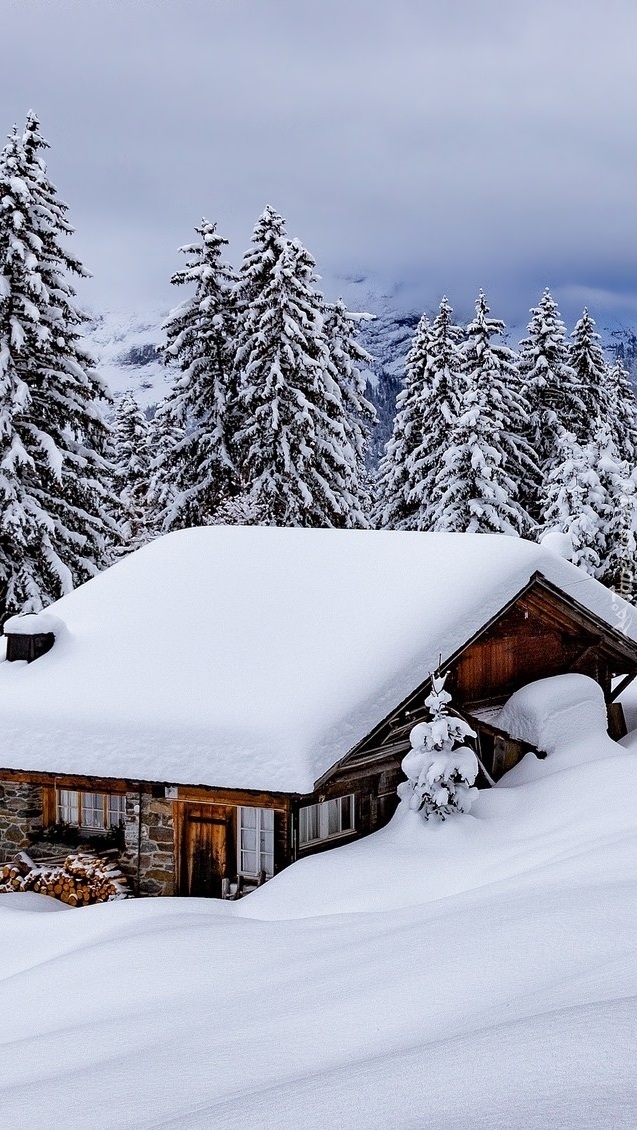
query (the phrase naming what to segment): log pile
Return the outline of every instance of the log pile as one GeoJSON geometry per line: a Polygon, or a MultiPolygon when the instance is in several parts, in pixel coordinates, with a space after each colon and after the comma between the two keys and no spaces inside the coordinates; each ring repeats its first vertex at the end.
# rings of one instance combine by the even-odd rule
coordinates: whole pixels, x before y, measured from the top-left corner
{"type": "Polygon", "coordinates": [[[50,861],[40,864],[35,862],[24,852],[20,852],[13,862],[0,866],[0,893],[30,891],[54,897],[71,906],[83,906],[127,897],[130,893],[123,875],[112,860],[89,853],[76,853],[68,855],[60,862],[50,861]]]}

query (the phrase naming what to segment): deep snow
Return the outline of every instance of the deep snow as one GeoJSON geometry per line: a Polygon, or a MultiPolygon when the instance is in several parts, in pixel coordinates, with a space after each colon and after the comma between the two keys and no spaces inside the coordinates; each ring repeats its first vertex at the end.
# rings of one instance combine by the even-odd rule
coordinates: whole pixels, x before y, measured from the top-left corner
{"type": "MultiPolygon", "coordinates": [[[[637,884],[637,760],[595,728],[562,758],[562,742],[517,785],[509,774],[495,790],[483,792],[471,814],[426,825],[415,812],[399,813],[386,829],[367,839],[299,863],[238,904],[174,899],[135,901],[40,914],[49,901],[28,895],[0,897],[0,1005],[4,1019],[0,1068],[1,1130],[85,1130],[246,1130],[275,1124],[283,1130],[341,1130],[601,1130],[633,1130],[637,1120],[637,884]]],[[[581,700],[586,688],[561,685],[562,704],[581,700]]]]}

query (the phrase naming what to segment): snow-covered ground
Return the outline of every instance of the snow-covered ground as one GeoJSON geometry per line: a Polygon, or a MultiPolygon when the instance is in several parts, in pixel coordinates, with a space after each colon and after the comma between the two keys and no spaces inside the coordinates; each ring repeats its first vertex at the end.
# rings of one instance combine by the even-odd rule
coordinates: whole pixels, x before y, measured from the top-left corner
{"type": "MultiPolygon", "coordinates": [[[[238,904],[168,899],[126,902],[69,910],[36,895],[0,896],[0,1003],[3,1026],[0,1066],[0,1124],[3,1130],[106,1130],[250,1130],[263,1127],[354,1130],[568,1130],[633,1129],[637,1122],[637,755],[609,741],[596,721],[594,684],[577,681],[546,688],[559,720],[546,761],[531,756],[494,790],[482,793],[471,815],[425,825],[417,814],[400,812],[386,829],[367,839],[299,863],[238,904]],[[569,708],[586,709],[590,734],[573,733],[566,719],[569,708]]],[[[533,692],[511,712],[529,731],[542,696],[533,692]]]]}

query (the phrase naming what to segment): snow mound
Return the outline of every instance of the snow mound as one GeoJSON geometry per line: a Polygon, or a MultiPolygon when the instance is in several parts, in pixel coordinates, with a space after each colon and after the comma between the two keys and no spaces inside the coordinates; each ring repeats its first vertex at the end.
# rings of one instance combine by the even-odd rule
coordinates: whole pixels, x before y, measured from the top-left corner
{"type": "Polygon", "coordinates": [[[511,737],[523,741],[548,754],[579,741],[587,742],[592,735],[607,735],[607,717],[603,692],[598,683],[588,676],[572,673],[535,681],[518,691],[508,700],[499,717],[498,723],[511,737]]]}
{"type": "Polygon", "coordinates": [[[0,913],[6,910],[36,913],[47,913],[74,909],[55,898],[33,892],[9,892],[0,894],[0,913]]]}
{"type": "Polygon", "coordinates": [[[35,613],[29,613],[12,616],[4,623],[4,634],[21,635],[27,636],[51,633],[58,637],[64,633],[66,626],[63,620],[46,610],[35,613]]]}
{"type": "Polygon", "coordinates": [[[547,531],[539,540],[543,548],[555,553],[559,556],[569,561],[572,561],[574,549],[570,534],[557,529],[547,531]]]}

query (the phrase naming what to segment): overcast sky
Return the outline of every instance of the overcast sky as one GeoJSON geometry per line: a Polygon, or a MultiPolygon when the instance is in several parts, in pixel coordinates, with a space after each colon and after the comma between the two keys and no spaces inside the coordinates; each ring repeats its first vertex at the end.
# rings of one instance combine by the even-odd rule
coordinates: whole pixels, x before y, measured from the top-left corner
{"type": "Polygon", "coordinates": [[[81,290],[84,302],[139,308],[175,301],[168,279],[180,263],[176,248],[191,239],[194,226],[205,215],[231,240],[229,256],[238,266],[263,205],[274,204],[316,258],[331,292],[335,275],[374,275],[380,287],[403,287],[404,304],[432,305],[444,294],[464,313],[480,285],[486,289],[494,313],[522,322],[544,285],[551,285],[568,315],[588,301],[601,323],[610,310],[637,322],[637,79],[637,4],[628,0],[175,0],[0,0],[0,130],[4,134],[33,107],[49,141],[48,170],[71,209],[75,249],[95,278],[81,290]]]}

